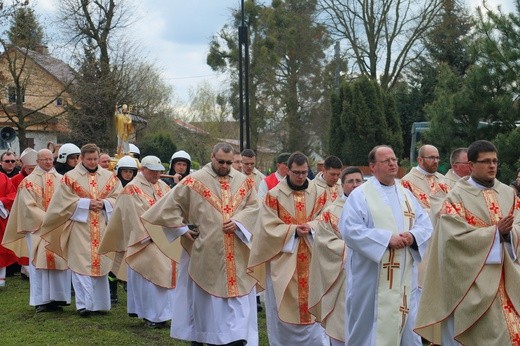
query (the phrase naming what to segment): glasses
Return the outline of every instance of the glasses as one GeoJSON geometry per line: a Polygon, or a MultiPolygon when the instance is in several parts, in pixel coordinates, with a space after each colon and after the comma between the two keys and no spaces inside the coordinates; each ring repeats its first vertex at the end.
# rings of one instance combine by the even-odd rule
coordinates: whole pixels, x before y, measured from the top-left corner
{"type": "Polygon", "coordinates": [[[358,183],[358,184],[363,182],[363,180],[359,179],[351,179],[346,181],[347,184],[351,184],[358,183]]]}
{"type": "Polygon", "coordinates": [[[233,161],[219,160],[215,158],[215,159],[218,163],[218,164],[222,165],[226,164],[228,165],[232,165],[233,163],[233,161]]]}
{"type": "Polygon", "coordinates": [[[476,160],[475,163],[481,163],[487,165],[497,165],[497,167],[500,163],[499,160],[495,159],[488,159],[484,160],[476,160]]]}
{"type": "Polygon", "coordinates": [[[421,157],[424,159],[435,161],[440,161],[440,157],[438,156],[429,156],[427,157],[421,157]]]}
{"type": "Polygon", "coordinates": [[[16,160],[3,160],[4,163],[16,163],[16,160]]]}
{"type": "Polygon", "coordinates": [[[294,175],[299,176],[306,176],[308,173],[308,171],[300,171],[290,170],[294,175]]]}
{"type": "Polygon", "coordinates": [[[388,159],[380,161],[375,161],[376,163],[380,163],[384,164],[389,165],[392,163],[397,163],[397,158],[388,158],[388,159]]]}
{"type": "Polygon", "coordinates": [[[464,165],[468,165],[469,163],[469,161],[465,162],[454,162],[454,164],[464,165]]]}

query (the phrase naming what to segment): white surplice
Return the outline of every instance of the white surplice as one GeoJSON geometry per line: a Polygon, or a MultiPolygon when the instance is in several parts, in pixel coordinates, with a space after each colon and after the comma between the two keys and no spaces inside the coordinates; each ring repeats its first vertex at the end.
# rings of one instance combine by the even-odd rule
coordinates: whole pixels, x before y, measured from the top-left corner
{"type": "Polygon", "coordinates": [[[246,340],[248,346],[258,346],[258,334],[256,294],[255,288],[245,296],[230,298],[221,298],[210,295],[199,287],[189,276],[188,269],[190,257],[183,249],[178,270],[178,280],[171,306],[174,316],[171,323],[171,337],[177,339],[198,341],[217,345],[227,343],[231,340],[246,340]],[[226,316],[226,318],[215,318],[215,316],[226,316]],[[244,320],[244,316],[250,317],[244,320]]]}
{"type": "MultiPolygon", "coordinates": [[[[53,301],[71,303],[71,270],[57,270],[37,269],[33,264],[33,260],[31,257],[29,261],[30,285],[30,305],[33,306],[43,305],[53,301]]],[[[32,254],[31,234],[27,233],[26,236],[29,250],[29,254],[32,254]]]]}
{"type": "MultiPolygon", "coordinates": [[[[389,230],[375,228],[373,219],[363,189],[357,188],[350,194],[344,206],[339,225],[343,237],[349,248],[347,260],[347,278],[345,336],[347,345],[376,345],[377,315],[377,296],[378,284],[381,267],[381,260],[388,246],[392,234],[389,230]]],[[[422,345],[420,337],[413,332],[418,303],[417,272],[417,266],[426,250],[432,230],[432,224],[427,214],[408,190],[404,191],[412,202],[415,213],[413,226],[409,231],[414,235],[419,251],[411,250],[413,261],[412,289],[409,314],[401,339],[401,346],[422,345]]],[[[403,232],[404,218],[397,190],[398,185],[386,186],[380,184],[377,178],[373,177],[365,184],[374,184],[381,198],[381,202],[392,208],[392,213],[400,232],[403,232]]]]}

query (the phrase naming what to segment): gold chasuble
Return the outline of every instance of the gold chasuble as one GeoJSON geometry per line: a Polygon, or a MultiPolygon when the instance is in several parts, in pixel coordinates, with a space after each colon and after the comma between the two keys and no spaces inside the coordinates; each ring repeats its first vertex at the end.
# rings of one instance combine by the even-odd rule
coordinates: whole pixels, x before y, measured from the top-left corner
{"type": "Polygon", "coordinates": [[[423,208],[427,211],[434,226],[438,217],[443,202],[450,189],[448,185],[444,183],[444,176],[437,172],[432,175],[426,175],[422,173],[414,166],[411,171],[401,179],[401,183],[406,189],[410,190],[417,199],[423,208]]]}
{"type": "Polygon", "coordinates": [[[26,245],[25,234],[30,233],[32,249],[30,257],[34,266],[38,269],[59,270],[65,270],[69,268],[64,260],[45,248],[46,242],[41,240],[40,233],[40,228],[54,192],[55,188],[58,186],[62,176],[53,169],[49,172],[46,172],[37,166],[34,171],[23,180],[19,185],[17,195],[11,210],[4,237],[5,247],[12,249],[19,258],[23,255],[15,251],[16,243],[22,242],[26,245]]]}
{"type": "Polygon", "coordinates": [[[117,252],[112,270],[120,279],[127,280],[125,264],[120,267],[122,256],[127,265],[146,279],[156,285],[166,288],[174,288],[176,284],[176,262],[162,252],[159,243],[166,247],[170,246],[163,232],[159,233],[162,238],[157,237],[152,241],[151,236],[141,222],[140,216],[152,206],[170,190],[167,184],[160,180],[154,185],[147,181],[140,172],[131,182],[127,184],[117,199],[115,206],[99,249],[99,253],[117,252]]]}
{"type": "Polygon", "coordinates": [[[96,277],[106,275],[110,271],[112,262],[110,258],[100,254],[98,251],[101,240],[104,233],[107,221],[104,210],[100,211],[88,210],[88,217],[86,223],[71,220],[81,198],[106,200],[113,206],[118,195],[122,189],[120,181],[112,172],[99,168],[94,173],[90,173],[80,162],[75,168],[64,175],[60,184],[53,195],[41,228],[41,237],[48,242],[47,249],[53,252],[66,260],[70,269],[78,274],[96,277]]]}
{"type": "Polygon", "coordinates": [[[347,251],[346,245],[339,231],[338,225],[345,200],[340,197],[324,210],[320,216],[313,244],[309,278],[309,311],[316,317],[316,321],[321,323],[330,337],[345,342],[345,304],[346,276],[344,268],[347,251]]]}
{"type": "Polygon", "coordinates": [[[444,178],[444,182],[448,185],[450,189],[453,189],[456,183],[461,179],[453,170],[454,169],[450,169],[445,175],[444,178]]]}
{"type": "MultiPolygon", "coordinates": [[[[307,189],[300,191],[293,191],[284,179],[274,188],[267,193],[265,201],[261,206],[257,224],[257,230],[253,242],[249,264],[250,269],[255,270],[255,274],[265,272],[266,261],[270,263],[270,273],[274,290],[279,318],[284,322],[296,324],[311,324],[315,322],[315,318],[310,314],[308,307],[309,289],[309,273],[312,251],[307,237],[296,237],[294,253],[282,252],[283,247],[291,237],[295,237],[296,225],[308,224],[315,231],[318,223],[316,219],[322,211],[327,200],[326,191],[320,194],[315,185],[310,183],[307,189]]],[[[260,284],[264,289],[266,285],[264,277],[257,275],[260,284]]]]}
{"type": "MultiPolygon", "coordinates": [[[[377,293],[376,332],[376,345],[399,345],[408,315],[412,288],[413,260],[410,248],[406,247],[402,249],[393,249],[387,248],[380,263],[380,267],[377,293]]],[[[370,213],[373,217],[374,227],[391,231],[395,234],[404,233],[413,228],[415,213],[412,202],[408,200],[407,195],[401,185],[396,185],[396,190],[399,195],[400,206],[403,213],[404,224],[400,228],[397,224],[392,212],[391,206],[381,202],[380,193],[373,183],[369,181],[360,187],[364,192],[370,213]]]]}
{"type": "Polygon", "coordinates": [[[328,186],[327,182],[324,179],[322,174],[319,174],[315,179],[311,181],[311,184],[315,184],[318,190],[318,193],[326,192],[327,201],[326,206],[333,204],[335,200],[343,195],[343,191],[339,180],[334,186],[328,186]]]}
{"type": "Polygon", "coordinates": [[[458,181],[445,200],[431,245],[431,255],[416,321],[416,332],[425,338],[437,344],[441,343],[440,338],[432,331],[449,317],[453,317],[455,339],[463,345],[520,345],[520,294],[518,294],[520,286],[519,242],[520,236],[520,202],[511,188],[495,180],[494,187],[482,190],[472,185],[466,177],[458,181]],[[515,215],[513,227],[510,233],[510,243],[496,237],[498,219],[509,214],[515,215]]]}
{"type": "MultiPolygon", "coordinates": [[[[151,208],[141,216],[155,243],[154,234],[158,233],[157,228],[175,228],[189,224],[198,226],[199,236],[193,241],[181,236],[181,244],[190,256],[188,271],[191,278],[199,287],[211,295],[222,298],[240,297],[249,294],[255,285],[255,281],[247,272],[247,261],[250,251],[249,247],[240,240],[236,234],[225,234],[222,228],[224,222],[231,219],[241,224],[249,231],[253,230],[258,212],[258,203],[254,184],[254,180],[231,168],[229,175],[221,177],[216,174],[209,163],[200,170],[191,174],[185,178],[151,208]]],[[[179,263],[181,255],[177,252],[170,258],[179,263]]]]}

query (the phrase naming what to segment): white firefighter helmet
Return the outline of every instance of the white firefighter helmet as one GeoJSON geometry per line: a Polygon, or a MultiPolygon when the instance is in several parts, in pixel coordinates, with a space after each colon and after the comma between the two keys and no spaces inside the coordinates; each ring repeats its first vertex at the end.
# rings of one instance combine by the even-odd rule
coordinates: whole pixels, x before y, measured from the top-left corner
{"type": "Polygon", "coordinates": [[[129,143],[129,152],[131,153],[140,155],[140,151],[138,147],[135,145],[131,143],[129,143]]]}
{"type": "Polygon", "coordinates": [[[172,156],[170,162],[171,162],[175,159],[183,159],[187,160],[191,162],[191,157],[186,151],[182,150],[175,152],[172,156]]]}
{"type": "Polygon", "coordinates": [[[79,147],[78,148],[75,144],[69,143],[64,143],[59,149],[57,159],[56,161],[59,163],[66,163],[68,155],[80,155],[81,151],[79,147]]]}
{"type": "Polygon", "coordinates": [[[119,160],[116,165],[115,170],[116,175],[117,175],[120,168],[133,169],[137,171],[138,167],[136,159],[132,157],[127,155],[128,156],[125,156],[120,159],[119,160]]]}

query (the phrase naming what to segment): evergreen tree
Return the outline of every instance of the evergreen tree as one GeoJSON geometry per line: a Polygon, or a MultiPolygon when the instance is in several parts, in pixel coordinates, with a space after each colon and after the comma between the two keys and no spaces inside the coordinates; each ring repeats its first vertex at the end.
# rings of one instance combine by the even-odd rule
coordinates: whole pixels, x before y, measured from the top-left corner
{"type": "Polygon", "coordinates": [[[10,21],[10,27],[7,32],[7,36],[11,44],[12,44],[21,48],[26,48],[34,51],[36,47],[43,44],[44,34],[43,28],[40,25],[32,8],[26,7],[21,7],[16,9],[10,21]]]}
{"type": "MultiPolygon", "coordinates": [[[[401,155],[403,146],[402,137],[393,95],[384,91],[378,83],[365,77],[361,77],[357,80],[342,83],[339,100],[335,101],[335,115],[341,111],[341,131],[339,135],[344,137],[344,146],[339,149],[339,142],[334,149],[342,151],[330,153],[340,156],[346,165],[367,165],[368,152],[376,145],[385,144],[392,146],[395,150],[396,155],[401,155]]],[[[338,135],[338,130],[331,126],[331,136],[338,135]]]]}

